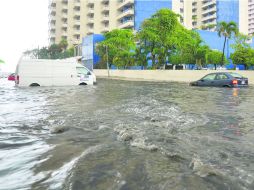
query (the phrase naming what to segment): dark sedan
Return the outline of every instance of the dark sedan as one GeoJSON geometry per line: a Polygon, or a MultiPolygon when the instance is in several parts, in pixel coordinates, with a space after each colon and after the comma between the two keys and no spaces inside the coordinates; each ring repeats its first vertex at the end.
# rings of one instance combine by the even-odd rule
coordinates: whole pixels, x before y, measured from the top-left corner
{"type": "Polygon", "coordinates": [[[248,85],[248,78],[246,78],[242,76],[237,73],[225,72],[219,72],[217,73],[211,73],[205,76],[199,80],[190,83],[191,86],[199,86],[224,87],[247,87],[248,85]]]}

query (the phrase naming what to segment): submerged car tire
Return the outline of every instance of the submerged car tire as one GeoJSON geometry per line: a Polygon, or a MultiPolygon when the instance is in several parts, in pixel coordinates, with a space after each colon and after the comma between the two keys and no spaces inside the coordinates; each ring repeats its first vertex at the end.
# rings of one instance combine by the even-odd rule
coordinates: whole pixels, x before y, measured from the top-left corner
{"type": "Polygon", "coordinates": [[[81,83],[78,85],[88,85],[85,83],[81,83]]]}
{"type": "Polygon", "coordinates": [[[224,85],[223,87],[227,88],[231,88],[231,86],[229,85],[224,85]]]}
{"type": "Polygon", "coordinates": [[[41,86],[37,83],[33,83],[28,86],[35,87],[41,86]]]}

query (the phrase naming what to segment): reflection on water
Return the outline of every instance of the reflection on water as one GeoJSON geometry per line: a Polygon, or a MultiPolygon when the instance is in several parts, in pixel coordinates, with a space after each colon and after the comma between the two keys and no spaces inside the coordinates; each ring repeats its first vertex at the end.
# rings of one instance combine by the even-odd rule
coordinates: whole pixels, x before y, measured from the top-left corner
{"type": "Polygon", "coordinates": [[[254,139],[253,122],[254,101],[252,97],[254,88],[239,89],[190,87],[186,84],[178,83],[162,83],[119,81],[113,80],[98,80],[97,86],[18,88],[13,87],[13,83],[0,79],[0,102],[0,190],[21,189],[120,189],[156,189],[160,190],[173,189],[177,190],[188,189],[254,189],[254,139]]]}

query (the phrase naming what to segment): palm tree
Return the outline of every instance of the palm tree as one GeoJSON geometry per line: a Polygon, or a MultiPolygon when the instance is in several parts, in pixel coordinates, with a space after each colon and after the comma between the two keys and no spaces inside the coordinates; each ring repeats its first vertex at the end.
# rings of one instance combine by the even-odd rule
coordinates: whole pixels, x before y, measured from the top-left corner
{"type": "MultiPolygon", "coordinates": [[[[218,22],[217,30],[219,37],[224,36],[223,55],[222,53],[222,56],[221,61],[222,65],[224,64],[224,60],[225,48],[226,40],[231,38],[233,34],[237,34],[238,32],[238,27],[236,23],[232,21],[228,23],[224,21],[223,21],[219,23],[218,22]]],[[[216,67],[215,68],[216,70],[216,67]]]]}

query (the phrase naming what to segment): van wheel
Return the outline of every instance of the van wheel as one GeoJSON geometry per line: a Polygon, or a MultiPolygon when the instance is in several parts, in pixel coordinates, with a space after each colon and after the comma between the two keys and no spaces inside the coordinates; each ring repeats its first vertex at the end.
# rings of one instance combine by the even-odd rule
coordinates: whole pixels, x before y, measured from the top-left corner
{"type": "Polygon", "coordinates": [[[37,83],[33,83],[29,85],[32,87],[36,87],[41,86],[37,83]]]}
{"type": "Polygon", "coordinates": [[[78,85],[88,85],[85,83],[81,83],[78,85]]]}

